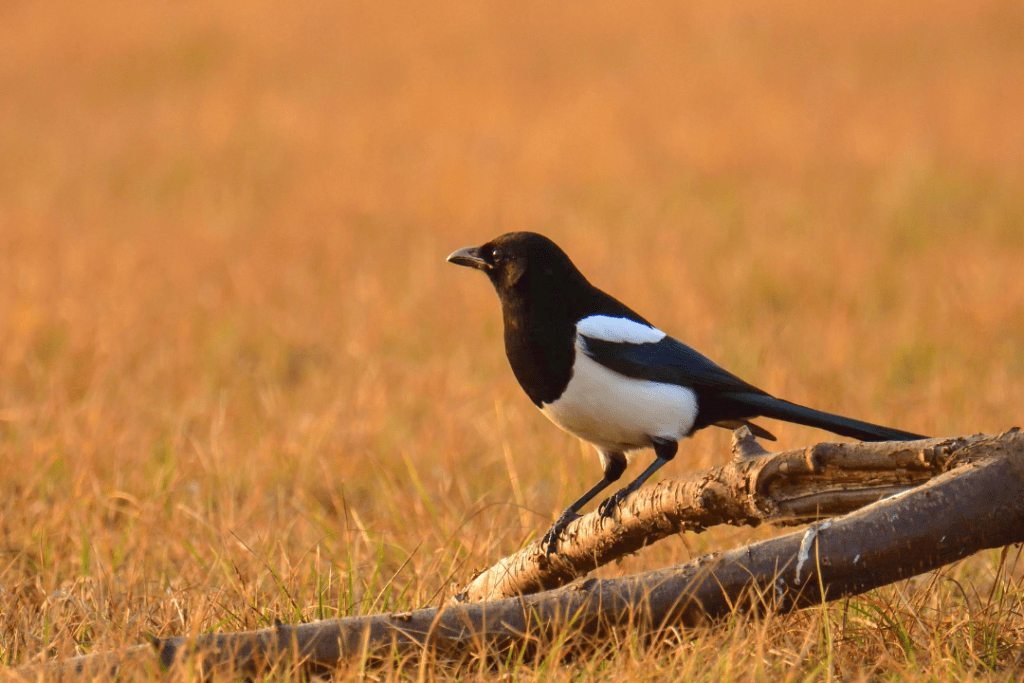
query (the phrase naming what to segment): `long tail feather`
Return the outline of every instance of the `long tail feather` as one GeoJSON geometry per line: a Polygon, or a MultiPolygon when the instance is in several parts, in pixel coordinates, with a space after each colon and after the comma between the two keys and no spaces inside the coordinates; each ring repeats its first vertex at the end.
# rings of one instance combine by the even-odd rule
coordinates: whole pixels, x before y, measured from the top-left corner
{"type": "Polygon", "coordinates": [[[764,394],[744,394],[734,399],[754,408],[758,415],[822,429],[840,435],[864,441],[907,441],[923,439],[928,437],[824,412],[809,408],[764,394]]]}

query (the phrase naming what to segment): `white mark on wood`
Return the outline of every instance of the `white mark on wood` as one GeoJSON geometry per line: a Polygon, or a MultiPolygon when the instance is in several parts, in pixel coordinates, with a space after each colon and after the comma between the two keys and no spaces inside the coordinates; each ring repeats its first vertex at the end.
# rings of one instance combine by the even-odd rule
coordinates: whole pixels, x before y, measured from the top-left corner
{"type": "Polygon", "coordinates": [[[854,559],[853,562],[855,564],[858,562],[861,556],[860,554],[857,554],[854,559]]]}
{"type": "Polygon", "coordinates": [[[801,585],[801,574],[803,566],[809,559],[811,547],[820,531],[828,528],[832,525],[832,521],[825,521],[820,524],[809,526],[802,539],[797,559],[797,563],[794,581],[796,585],[801,585]]]}
{"type": "Polygon", "coordinates": [[[776,601],[778,605],[782,605],[786,592],[786,585],[784,579],[780,576],[775,583],[775,593],[776,601]]]}
{"type": "Polygon", "coordinates": [[[880,500],[894,500],[900,498],[909,493],[912,489],[909,488],[894,494],[886,497],[880,500]]]}

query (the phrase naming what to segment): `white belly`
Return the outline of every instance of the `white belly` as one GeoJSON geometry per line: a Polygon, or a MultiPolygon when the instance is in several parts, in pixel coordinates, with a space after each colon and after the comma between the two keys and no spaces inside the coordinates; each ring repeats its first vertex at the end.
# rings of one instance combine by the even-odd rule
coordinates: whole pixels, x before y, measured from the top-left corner
{"type": "Polygon", "coordinates": [[[695,393],[689,389],[675,385],[628,378],[601,365],[587,356],[577,344],[574,373],[566,389],[558,399],[541,407],[542,412],[557,425],[602,450],[622,452],[650,446],[652,437],[679,440],[688,435],[696,419],[697,405],[695,393]]]}

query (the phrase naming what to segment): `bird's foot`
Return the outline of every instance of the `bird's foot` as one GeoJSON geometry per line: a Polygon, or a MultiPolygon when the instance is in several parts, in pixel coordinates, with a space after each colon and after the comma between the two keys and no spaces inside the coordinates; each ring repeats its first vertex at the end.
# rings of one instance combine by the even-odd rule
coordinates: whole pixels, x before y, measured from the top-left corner
{"type": "Polygon", "coordinates": [[[624,487],[601,502],[598,507],[598,512],[602,518],[611,518],[616,515],[619,507],[632,491],[629,487],[624,487]]]}
{"type": "Polygon", "coordinates": [[[541,539],[541,546],[547,558],[556,553],[556,546],[560,543],[562,533],[568,525],[581,516],[570,510],[565,510],[541,539]]]}

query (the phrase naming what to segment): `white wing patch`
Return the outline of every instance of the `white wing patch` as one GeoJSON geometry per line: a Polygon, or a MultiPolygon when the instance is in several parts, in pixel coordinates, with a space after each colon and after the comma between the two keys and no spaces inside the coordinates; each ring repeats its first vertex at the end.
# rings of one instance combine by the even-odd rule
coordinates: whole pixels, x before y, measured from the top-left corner
{"type": "Polygon", "coordinates": [[[644,324],[625,318],[601,315],[593,315],[580,320],[576,325],[577,333],[584,336],[609,342],[639,344],[659,342],[666,336],[664,332],[644,324]]]}

